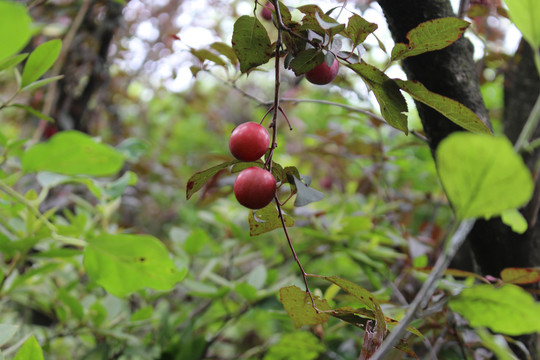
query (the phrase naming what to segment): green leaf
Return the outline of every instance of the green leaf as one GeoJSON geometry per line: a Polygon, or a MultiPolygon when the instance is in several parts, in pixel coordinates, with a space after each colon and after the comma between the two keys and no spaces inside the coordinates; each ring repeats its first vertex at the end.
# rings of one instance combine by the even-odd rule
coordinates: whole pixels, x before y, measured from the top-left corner
{"type": "Polygon", "coordinates": [[[102,143],[98,143],[89,136],[77,131],[63,131],[55,135],[46,142],[37,144],[29,148],[24,154],[22,158],[23,169],[27,172],[46,171],[69,175],[77,175],[108,176],[117,173],[123,165],[124,161],[124,157],[120,153],[110,146],[102,143]]]}
{"type": "Polygon", "coordinates": [[[238,160],[233,160],[215,166],[211,168],[198,172],[191,176],[187,183],[186,188],[186,199],[190,199],[192,195],[201,189],[208,180],[219,172],[219,171],[239,162],[238,160]]]}
{"type": "MultiPolygon", "coordinates": [[[[281,221],[278,215],[278,212],[274,204],[271,203],[267,206],[261,209],[254,211],[250,211],[248,216],[248,220],[250,229],[250,236],[256,236],[282,227],[281,221]]],[[[292,227],[294,224],[294,219],[288,215],[284,214],[285,223],[287,227],[292,227]]]]}
{"type": "Polygon", "coordinates": [[[537,19],[540,19],[540,2],[537,0],[505,0],[505,2],[508,7],[508,11],[510,18],[522,33],[524,37],[531,45],[533,49],[538,49],[540,46],[540,24],[537,19]]]}
{"type": "Polygon", "coordinates": [[[141,139],[135,138],[127,138],[117,145],[116,149],[124,155],[128,161],[136,162],[139,158],[147,153],[149,146],[147,142],[141,139]]]}
{"type": "Polygon", "coordinates": [[[373,92],[379,103],[382,115],[387,122],[392,126],[408,135],[407,121],[407,117],[404,113],[408,112],[407,104],[396,83],[380,70],[373,66],[363,62],[360,63],[346,65],[357,73],[363,79],[373,92]]]}
{"type": "Polygon", "coordinates": [[[181,281],[187,273],[187,269],[178,270],[170,258],[167,249],[157,238],[146,235],[134,235],[120,234],[116,235],[104,234],[88,242],[84,255],[84,265],[89,277],[104,288],[110,293],[119,297],[123,297],[135,291],[148,287],[157,290],[171,290],[177,282],[181,281]]]}
{"type": "Polygon", "coordinates": [[[295,184],[297,193],[294,205],[298,207],[304,206],[310,203],[318,201],[324,198],[324,194],[321,192],[310,187],[300,180],[298,178],[294,177],[295,184]]]}
{"type": "Polygon", "coordinates": [[[317,66],[323,63],[325,57],[322,51],[315,49],[308,49],[302,51],[297,54],[295,58],[291,61],[290,66],[296,76],[301,75],[311,70],[317,66]]]}
{"type": "Polygon", "coordinates": [[[34,336],[30,336],[24,343],[15,356],[13,360],[43,360],[44,358],[42,350],[39,344],[34,336]]]}
{"type": "Polygon", "coordinates": [[[480,285],[465,289],[456,297],[450,298],[449,303],[450,308],[467,319],[472,327],[486,327],[495,332],[513,336],[536,332],[540,332],[540,304],[536,302],[532,296],[520,287],[509,284],[505,284],[499,287],[495,287],[491,285],[480,285]]]}
{"type": "Polygon", "coordinates": [[[501,217],[502,222],[507,225],[511,227],[513,231],[519,234],[522,234],[526,232],[528,228],[527,220],[523,216],[517,209],[509,209],[502,212],[501,217]]]}
{"type": "Polygon", "coordinates": [[[0,346],[4,345],[12,338],[19,328],[19,326],[18,325],[14,325],[0,324],[0,346]]]}
{"type": "Polygon", "coordinates": [[[15,55],[4,59],[0,61],[0,71],[2,71],[10,68],[18,64],[24,60],[28,55],[27,53],[23,53],[21,54],[15,55]]]}
{"type": "Polygon", "coordinates": [[[480,133],[491,134],[490,130],[474,112],[462,104],[454,100],[432,92],[427,89],[424,85],[417,81],[407,81],[396,79],[394,79],[397,85],[403,90],[410,94],[414,99],[427,105],[438,111],[456,124],[474,133],[480,133]]]}
{"type": "MultiPolygon", "coordinates": [[[[323,323],[329,319],[330,315],[325,313],[319,313],[313,308],[311,300],[308,293],[295,286],[290,286],[280,289],[280,300],[289,316],[292,320],[294,325],[297,329],[304,325],[315,325],[323,323]]],[[[319,310],[326,311],[331,309],[326,300],[324,299],[320,299],[314,296],[315,304],[319,310]]]]}
{"type": "Polygon", "coordinates": [[[21,91],[24,92],[30,91],[35,89],[46,85],[52,82],[54,82],[59,80],[63,78],[63,75],[60,75],[48,78],[47,78],[33,82],[22,88],[21,91]]]}
{"type": "Polygon", "coordinates": [[[234,291],[238,294],[244,298],[249,301],[253,301],[256,299],[257,293],[257,289],[251,285],[246,283],[240,283],[235,286],[234,291]]]}
{"type": "Polygon", "coordinates": [[[297,9],[304,14],[302,22],[301,30],[311,30],[321,35],[327,33],[332,36],[342,31],[345,27],[345,25],[339,23],[334,19],[328,15],[323,12],[317,5],[310,5],[312,4],[299,7],[297,9]]]}
{"type": "Polygon", "coordinates": [[[149,319],[153,315],[154,309],[152,306],[147,306],[141,308],[134,312],[131,316],[130,321],[134,322],[149,319]]]}
{"type": "Polygon", "coordinates": [[[244,15],[237,19],[234,25],[232,40],[232,47],[240,62],[240,69],[243,74],[252,69],[269,61],[272,55],[272,46],[265,28],[257,18],[244,15]]]}
{"type": "Polygon", "coordinates": [[[38,46],[30,55],[27,60],[23,70],[21,84],[23,88],[40,78],[54,63],[59,56],[62,45],[61,39],[54,39],[46,42],[38,46]]]}
{"type": "Polygon", "coordinates": [[[358,46],[361,43],[367,38],[367,36],[376,30],[378,26],[374,23],[370,23],[360,16],[355,14],[349,18],[346,30],[345,32],[352,42],[354,47],[358,46]]]}
{"type": "Polygon", "coordinates": [[[438,50],[442,49],[450,45],[462,36],[463,33],[470,24],[463,20],[453,17],[446,17],[427,21],[422,23],[408,32],[407,37],[409,44],[397,43],[392,51],[391,59],[392,61],[404,59],[408,57],[422,54],[426,52],[438,50]]]}
{"type": "Polygon", "coordinates": [[[214,42],[214,43],[210,45],[210,47],[226,57],[230,60],[231,64],[235,65],[238,63],[238,59],[232,47],[222,42],[214,42]]]}
{"type": "Polygon", "coordinates": [[[325,351],[325,347],[318,338],[311,333],[306,331],[297,331],[297,332],[282,334],[281,339],[275,344],[270,347],[262,360],[288,360],[292,359],[299,360],[314,360],[319,358],[319,355],[325,351]]]}
{"type": "Polygon", "coordinates": [[[386,329],[386,322],[384,314],[381,309],[380,305],[373,294],[364,288],[351,282],[351,281],[334,276],[327,277],[321,276],[316,276],[333,283],[338,286],[343,290],[352,295],[371,310],[374,314],[377,324],[378,329],[385,335],[386,329]]]}
{"type": "Polygon", "coordinates": [[[70,309],[72,315],[74,315],[78,320],[82,320],[84,316],[84,310],[82,305],[81,304],[75,297],[71,296],[65,288],[61,288],[60,290],[59,288],[58,296],[61,301],[70,309]]]}
{"type": "Polygon", "coordinates": [[[522,284],[530,284],[535,283],[540,281],[540,269],[530,268],[506,268],[501,271],[501,278],[505,283],[522,284]]]}
{"type": "Polygon", "coordinates": [[[191,233],[185,240],[184,245],[184,249],[188,255],[195,255],[199,253],[205,246],[205,245],[211,241],[211,238],[205,230],[200,228],[195,228],[191,233]]]}
{"type": "Polygon", "coordinates": [[[12,1],[0,1],[0,61],[15,54],[21,50],[29,41],[31,34],[31,19],[26,8],[23,4],[12,1]]]}
{"type": "Polygon", "coordinates": [[[439,175],[444,188],[458,219],[496,216],[509,209],[518,208],[528,202],[532,195],[533,189],[533,183],[530,172],[519,155],[515,153],[509,140],[503,137],[498,137],[460,132],[452,134],[442,141],[436,152],[439,175]]]}
{"type": "Polygon", "coordinates": [[[191,54],[198,58],[201,63],[205,61],[206,60],[208,60],[215,63],[215,64],[224,66],[225,62],[216,54],[206,49],[202,49],[198,50],[194,49],[190,49],[191,54]]]}
{"type": "Polygon", "coordinates": [[[18,108],[22,109],[35,116],[51,123],[54,123],[54,119],[27,105],[19,104],[10,104],[9,106],[18,108]]]}
{"type": "Polygon", "coordinates": [[[119,197],[123,194],[127,187],[133,186],[137,183],[138,179],[137,175],[130,171],[126,171],[122,176],[111,183],[107,184],[104,189],[107,196],[111,198],[115,198],[119,197]]]}

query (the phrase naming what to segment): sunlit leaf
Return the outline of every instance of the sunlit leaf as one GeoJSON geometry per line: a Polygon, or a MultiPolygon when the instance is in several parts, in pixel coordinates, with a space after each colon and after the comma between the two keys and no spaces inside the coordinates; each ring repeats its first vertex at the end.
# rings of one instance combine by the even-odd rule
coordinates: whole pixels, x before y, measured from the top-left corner
{"type": "Polygon", "coordinates": [[[215,166],[205,170],[198,172],[191,176],[187,183],[186,188],[186,199],[190,199],[193,194],[200,190],[209,179],[220,171],[234,164],[238,163],[238,160],[233,160],[215,166]]]}
{"type": "Polygon", "coordinates": [[[508,7],[508,11],[510,18],[522,33],[526,40],[530,43],[532,47],[536,49],[540,47],[540,24],[537,19],[540,19],[540,2],[537,0],[505,0],[505,2],[508,7]]]}
{"type": "Polygon", "coordinates": [[[535,283],[540,281],[540,269],[528,268],[506,268],[501,271],[501,278],[505,283],[522,284],[530,284],[535,283]]]}
{"type": "Polygon", "coordinates": [[[237,19],[234,25],[232,40],[232,46],[236,55],[240,62],[240,69],[243,74],[252,69],[269,61],[272,55],[272,46],[266,30],[257,18],[244,15],[237,19]]]}
{"type": "Polygon", "coordinates": [[[193,54],[199,61],[203,62],[206,60],[208,60],[218,65],[225,65],[225,62],[216,54],[206,49],[202,49],[198,50],[194,49],[190,49],[191,54],[193,54]]]}
{"type": "Polygon", "coordinates": [[[135,291],[148,287],[158,290],[171,290],[175,284],[183,279],[188,271],[185,267],[181,270],[177,269],[170,257],[166,247],[156,238],[146,235],[135,235],[121,234],[115,235],[103,234],[88,242],[84,255],[84,265],[90,279],[102,286],[110,293],[119,297],[123,297],[135,291]]]}
{"type": "Polygon", "coordinates": [[[22,92],[27,92],[46,85],[53,82],[57,81],[63,78],[63,75],[59,75],[53,77],[42,79],[31,83],[21,89],[22,92]]]}
{"type": "MultiPolygon", "coordinates": [[[[286,311],[293,321],[295,328],[299,328],[304,325],[315,325],[323,323],[329,319],[330,315],[323,313],[319,313],[313,308],[310,296],[306,292],[295,286],[290,286],[280,289],[280,300],[286,311]]],[[[330,307],[325,299],[321,300],[314,296],[315,304],[320,311],[330,310],[330,307]]]]}
{"type": "MultiPolygon", "coordinates": [[[[273,203],[272,203],[267,206],[261,209],[254,211],[250,211],[248,216],[248,220],[250,229],[250,236],[256,236],[282,227],[281,219],[279,218],[277,209],[273,203]]],[[[294,226],[294,219],[290,216],[284,213],[284,218],[286,226],[290,227],[294,226]]]]}
{"type": "Polygon", "coordinates": [[[15,356],[13,360],[43,360],[44,358],[42,350],[39,344],[34,336],[30,336],[24,343],[15,356]]]}
{"type": "Polygon", "coordinates": [[[397,85],[403,90],[410,94],[414,99],[427,105],[438,111],[456,124],[474,133],[482,133],[491,134],[490,130],[474,112],[462,104],[452,99],[429,91],[424,85],[416,81],[407,81],[396,79],[394,79],[397,85]]]}
{"type": "Polygon", "coordinates": [[[299,360],[315,360],[319,358],[319,355],[325,351],[325,347],[317,337],[310,332],[304,331],[294,331],[296,332],[282,334],[280,340],[269,348],[263,359],[264,360],[288,360],[292,359],[299,360]]]}
{"type": "Polygon", "coordinates": [[[24,4],[13,1],[0,1],[0,61],[15,54],[21,50],[26,45],[30,38],[31,34],[31,19],[24,4]]]}
{"type": "Polygon", "coordinates": [[[118,172],[124,164],[124,156],[110,146],[96,141],[86,134],[76,131],[64,131],[56,134],[46,142],[36,144],[28,149],[24,154],[22,160],[23,169],[28,172],[35,171],[46,171],[69,175],[81,175],[104,176],[112,175],[118,172]]]}
{"type": "Polygon", "coordinates": [[[449,199],[459,219],[496,216],[508,209],[518,208],[528,202],[532,195],[533,189],[533,183],[530,172],[523,162],[521,157],[515,153],[509,140],[503,137],[458,132],[451,135],[442,141],[437,150],[436,155],[440,178],[449,199]]]}
{"type": "Polygon", "coordinates": [[[403,59],[407,57],[419,55],[423,53],[442,49],[450,45],[462,36],[463,32],[466,30],[470,23],[455,17],[446,17],[427,21],[422,23],[408,32],[407,37],[409,44],[397,43],[392,51],[391,59],[394,61],[403,59]]]}
{"type": "Polygon", "coordinates": [[[510,284],[506,284],[499,287],[495,287],[491,285],[480,285],[470,288],[464,289],[458,296],[450,298],[449,303],[450,308],[467,319],[472,327],[486,327],[495,332],[514,336],[536,332],[540,332],[540,304],[536,302],[532,296],[520,287],[510,284]]]}
{"type": "Polygon", "coordinates": [[[522,234],[526,232],[528,228],[527,220],[523,216],[517,209],[510,209],[502,212],[501,217],[502,222],[507,225],[511,227],[513,231],[519,234],[522,234]]]}
{"type": "Polygon", "coordinates": [[[62,46],[61,40],[55,39],[46,42],[38,46],[29,56],[24,67],[21,80],[21,87],[25,87],[41,77],[54,63],[58,57],[62,46]]]}
{"type": "Polygon", "coordinates": [[[380,70],[373,66],[363,62],[359,63],[346,65],[360,76],[373,92],[380,106],[381,113],[386,121],[392,126],[408,134],[407,117],[405,114],[408,110],[406,102],[396,83],[380,70]]]}

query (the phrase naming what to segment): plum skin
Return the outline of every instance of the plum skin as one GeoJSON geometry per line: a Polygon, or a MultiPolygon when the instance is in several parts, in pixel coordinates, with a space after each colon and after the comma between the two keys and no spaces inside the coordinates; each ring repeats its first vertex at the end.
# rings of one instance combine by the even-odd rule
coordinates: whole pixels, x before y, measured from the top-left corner
{"type": "Polygon", "coordinates": [[[339,62],[335,58],[331,68],[324,62],[309,71],[305,75],[307,80],[312,83],[318,85],[324,85],[328,84],[333,81],[336,77],[338,73],[339,67],[339,62]]]}
{"type": "Polygon", "coordinates": [[[257,123],[251,122],[246,122],[236,127],[232,132],[229,141],[229,149],[232,155],[239,160],[248,162],[251,161],[255,161],[262,157],[268,149],[270,142],[270,137],[268,131],[262,126],[257,123]]]}
{"type": "Polygon", "coordinates": [[[242,205],[250,209],[256,210],[266,207],[274,198],[276,191],[276,181],[273,175],[269,171],[256,167],[250,167],[240,172],[234,183],[233,191],[238,202],[242,205]]]}
{"type": "Polygon", "coordinates": [[[266,20],[271,21],[272,19],[272,14],[271,10],[273,10],[275,9],[273,4],[271,2],[267,2],[263,7],[262,11],[261,12],[261,16],[266,20]]]}

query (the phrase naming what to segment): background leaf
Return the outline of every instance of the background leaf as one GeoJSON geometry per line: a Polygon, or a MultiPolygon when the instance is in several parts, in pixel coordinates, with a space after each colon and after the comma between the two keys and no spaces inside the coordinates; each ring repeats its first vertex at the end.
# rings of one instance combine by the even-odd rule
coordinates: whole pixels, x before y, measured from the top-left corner
{"type": "Polygon", "coordinates": [[[22,4],[11,1],[0,1],[0,61],[15,54],[21,50],[26,45],[29,40],[31,35],[30,28],[32,22],[24,5],[22,4]]]}
{"type": "Polygon", "coordinates": [[[501,214],[505,210],[520,207],[529,201],[533,191],[533,184],[530,172],[519,155],[515,153],[510,142],[506,138],[460,132],[451,135],[442,141],[436,153],[438,168],[441,181],[458,218],[462,219],[478,217],[489,217],[501,214]]]}
{"type": "Polygon", "coordinates": [[[54,63],[59,56],[62,44],[61,40],[55,39],[56,40],[51,40],[41,44],[30,54],[25,64],[22,75],[21,83],[21,87],[25,87],[41,77],[54,63]]]}
{"type": "Polygon", "coordinates": [[[240,69],[243,74],[252,69],[269,61],[272,55],[272,48],[270,40],[264,27],[257,18],[244,15],[237,19],[234,25],[232,40],[232,46],[240,62],[240,69]]]}
{"type": "Polygon", "coordinates": [[[119,297],[123,297],[133,292],[147,287],[163,291],[172,289],[177,282],[182,281],[187,272],[187,267],[179,271],[170,258],[167,249],[157,238],[147,235],[134,235],[120,234],[116,235],[104,234],[88,242],[84,255],[84,265],[89,277],[94,281],[105,288],[110,293],[119,297]]]}
{"type": "Polygon", "coordinates": [[[540,332],[540,306],[529,293],[516,285],[506,284],[499,287],[495,287],[491,285],[479,285],[471,288],[465,289],[457,296],[450,299],[449,304],[450,308],[467,319],[472,327],[486,327],[495,332],[514,336],[536,332],[540,332]]]}
{"type": "Polygon", "coordinates": [[[501,278],[504,282],[508,283],[519,284],[530,284],[535,283],[540,281],[540,269],[528,268],[505,268],[501,273],[501,278]]]}
{"type": "Polygon", "coordinates": [[[124,163],[124,159],[123,155],[109,145],[104,144],[97,142],[87,135],[77,131],[61,131],[46,142],[37,144],[29,148],[24,154],[22,160],[23,169],[28,172],[37,171],[46,171],[69,175],[81,175],[104,176],[114,175],[120,170],[124,163]]]}
{"type": "Polygon", "coordinates": [[[0,324],[0,346],[2,346],[8,342],[13,336],[17,331],[20,327],[17,325],[0,324]]]}

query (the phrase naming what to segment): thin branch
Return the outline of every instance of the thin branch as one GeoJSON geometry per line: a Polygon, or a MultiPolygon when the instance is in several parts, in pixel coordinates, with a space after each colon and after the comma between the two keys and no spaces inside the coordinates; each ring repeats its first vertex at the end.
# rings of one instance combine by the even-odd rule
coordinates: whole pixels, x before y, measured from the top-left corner
{"type": "Polygon", "coordinates": [[[457,229],[447,243],[446,247],[437,261],[432,271],[411,304],[404,317],[383,342],[379,348],[370,360],[379,360],[386,359],[388,354],[401,337],[406,330],[407,326],[417,317],[418,312],[431,296],[436,288],[437,282],[441,277],[462,244],[475,223],[475,220],[466,220],[454,225],[457,229]]]}
{"type": "Polygon", "coordinates": [[[531,112],[514,146],[514,150],[519,153],[528,143],[532,137],[540,121],[540,95],[539,95],[531,112]]]}

